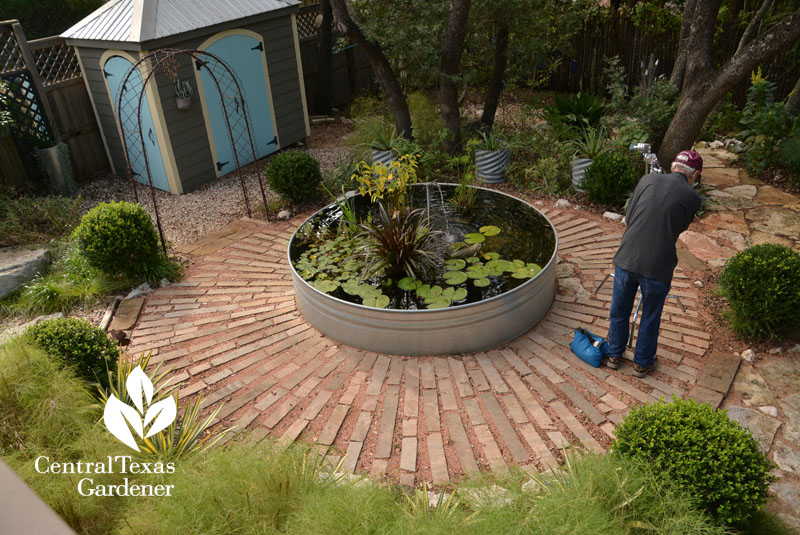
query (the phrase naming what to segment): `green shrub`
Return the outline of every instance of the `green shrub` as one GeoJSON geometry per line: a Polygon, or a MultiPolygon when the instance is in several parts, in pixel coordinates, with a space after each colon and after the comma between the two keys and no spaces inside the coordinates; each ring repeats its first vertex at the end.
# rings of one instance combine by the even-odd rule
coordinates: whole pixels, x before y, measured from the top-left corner
{"type": "Polygon", "coordinates": [[[666,79],[662,79],[655,82],[646,96],[639,92],[631,98],[628,107],[628,113],[637,119],[646,134],[646,142],[651,143],[654,149],[658,148],[677,110],[679,91],[673,83],[666,79]]]}
{"type": "Polygon", "coordinates": [[[293,151],[279,154],[271,161],[266,170],[266,174],[271,189],[286,199],[294,203],[299,203],[313,199],[319,192],[321,180],[321,173],[319,163],[311,156],[305,152],[293,151]]]}
{"type": "Polygon", "coordinates": [[[141,205],[125,202],[99,203],[85,215],[73,233],[80,252],[92,266],[112,276],[122,276],[132,279],[146,278],[150,283],[175,274],[174,270],[162,253],[159,238],[149,215],[141,205]]]}
{"type": "Polygon", "coordinates": [[[728,260],[720,276],[720,287],[722,294],[729,300],[731,323],[733,328],[737,333],[747,337],[768,337],[777,338],[788,328],[796,326],[800,321],[800,255],[793,250],[782,245],[766,243],[748,248],[728,260]]]}
{"type": "Polygon", "coordinates": [[[661,402],[633,409],[615,431],[617,439],[612,446],[614,452],[624,457],[639,459],[651,463],[657,471],[663,471],[690,494],[721,524],[732,525],[745,523],[767,500],[769,484],[773,479],[770,473],[772,465],[758,449],[758,443],[751,434],[729,419],[725,411],[714,411],[709,405],[673,398],[672,404],[661,402]]]}
{"type": "Polygon", "coordinates": [[[786,138],[781,141],[778,147],[777,158],[778,163],[791,172],[796,174],[795,181],[800,186],[800,130],[793,135],[786,138]]]}
{"type": "Polygon", "coordinates": [[[26,332],[26,337],[51,356],[59,359],[67,365],[75,368],[77,374],[89,381],[98,381],[101,385],[106,386],[108,381],[106,369],[115,368],[120,353],[117,343],[109,338],[103,330],[77,318],[60,318],[41,321],[30,327],[26,332]]]}
{"type": "Polygon", "coordinates": [[[751,75],[751,84],[747,94],[747,100],[740,122],[743,129],[737,136],[744,141],[744,159],[750,173],[758,173],[775,163],[777,148],[780,142],[791,130],[793,119],[783,102],[775,102],[774,95],[777,85],[763,77],[760,69],[751,75]]]}
{"type": "Polygon", "coordinates": [[[0,247],[24,244],[42,243],[55,238],[59,238],[70,232],[77,225],[80,218],[80,211],[81,198],[73,199],[65,197],[21,197],[16,199],[0,194],[0,247]]]}
{"type": "Polygon", "coordinates": [[[625,148],[619,148],[600,155],[586,171],[581,186],[590,202],[608,205],[618,208],[623,207],[627,198],[636,186],[641,175],[641,170],[637,169],[632,156],[625,148]]]}
{"type": "Polygon", "coordinates": [[[562,123],[574,128],[598,127],[602,118],[609,111],[609,107],[601,97],[593,96],[585,92],[580,92],[576,95],[556,95],[553,105],[545,108],[545,116],[550,124],[562,123]]]}

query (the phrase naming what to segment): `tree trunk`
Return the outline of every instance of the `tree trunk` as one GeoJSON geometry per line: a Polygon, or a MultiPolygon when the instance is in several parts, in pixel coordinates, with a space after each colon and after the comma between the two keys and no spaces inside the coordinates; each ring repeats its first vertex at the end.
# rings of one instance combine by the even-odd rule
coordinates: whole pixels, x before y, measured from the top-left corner
{"type": "Polygon", "coordinates": [[[500,96],[502,91],[503,81],[507,58],[507,51],[509,39],[509,28],[507,22],[499,22],[497,27],[493,69],[492,76],[490,80],[485,101],[481,122],[486,128],[492,128],[500,96]]]}
{"type": "Polygon", "coordinates": [[[318,70],[316,83],[315,100],[315,110],[317,114],[326,115],[330,115],[332,110],[332,27],[333,17],[329,0],[320,0],[320,8],[322,20],[318,35],[318,70]]]}
{"type": "Polygon", "coordinates": [[[792,113],[796,113],[800,112],[800,77],[798,79],[789,95],[787,99],[786,106],[792,113]]]}
{"type": "Polygon", "coordinates": [[[672,162],[677,153],[691,147],[698,135],[707,116],[724,95],[747,77],[753,69],[779,52],[790,48],[800,37],[800,10],[795,11],[745,46],[740,53],[733,56],[718,70],[714,71],[712,54],[714,23],[722,0],[708,0],[697,5],[688,44],[692,52],[687,62],[685,83],[680,99],[678,110],[670,124],[658,152],[659,161],[665,166],[672,162]]]}
{"type": "Polygon", "coordinates": [[[458,100],[458,88],[455,80],[459,73],[459,67],[466,34],[467,21],[471,0],[451,0],[451,5],[447,19],[444,46],[442,53],[439,98],[440,111],[444,126],[452,135],[445,143],[446,150],[452,155],[461,150],[461,133],[460,114],[458,100]]]}
{"type": "Polygon", "coordinates": [[[687,42],[688,42],[690,28],[694,10],[697,0],[687,0],[684,11],[680,33],[679,44],[675,62],[671,73],[670,80],[679,90],[682,88],[688,54],[687,42]]]}
{"type": "Polygon", "coordinates": [[[756,13],[748,25],[738,44],[737,49],[734,55],[739,54],[747,43],[756,33],[764,17],[772,6],[774,0],[764,0],[763,4],[756,13]]]}
{"type": "Polygon", "coordinates": [[[388,61],[382,51],[379,43],[368,40],[362,30],[353,20],[348,11],[345,0],[329,0],[339,29],[355,43],[359,45],[366,55],[375,76],[384,91],[390,106],[398,133],[410,139],[412,135],[410,112],[399,82],[388,61]]]}

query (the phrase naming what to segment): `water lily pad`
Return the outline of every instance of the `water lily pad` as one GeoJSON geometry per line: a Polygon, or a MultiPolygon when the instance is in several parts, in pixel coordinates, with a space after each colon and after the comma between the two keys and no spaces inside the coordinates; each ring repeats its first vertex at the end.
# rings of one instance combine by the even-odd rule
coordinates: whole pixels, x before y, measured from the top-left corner
{"type": "Polygon", "coordinates": [[[351,279],[344,282],[341,286],[343,290],[350,295],[358,295],[358,290],[359,282],[355,279],[351,279]]]}
{"type": "Polygon", "coordinates": [[[337,289],[339,286],[338,282],[327,280],[318,280],[320,281],[315,281],[310,284],[318,290],[325,293],[330,293],[337,289]]]}
{"type": "Polygon", "coordinates": [[[398,288],[408,291],[412,291],[417,289],[420,283],[415,279],[411,277],[406,277],[399,280],[397,284],[398,288]]]}
{"type": "Polygon", "coordinates": [[[486,260],[496,260],[500,258],[500,257],[499,253],[495,252],[487,252],[482,255],[486,260]]]}
{"type": "Polygon", "coordinates": [[[512,278],[519,279],[531,278],[533,275],[532,271],[526,267],[521,267],[511,274],[512,278]]]}
{"type": "Polygon", "coordinates": [[[513,259],[513,263],[519,267],[525,267],[525,262],[519,259],[515,259],[514,261],[513,259]]]}
{"type": "Polygon", "coordinates": [[[444,263],[446,269],[450,271],[455,271],[462,270],[466,265],[465,260],[458,258],[451,258],[444,263]]]}
{"type": "Polygon", "coordinates": [[[381,294],[375,296],[364,298],[363,305],[370,307],[377,308],[385,308],[389,305],[390,299],[388,296],[381,294]]]}
{"type": "Polygon", "coordinates": [[[429,289],[426,299],[430,299],[442,296],[443,291],[444,291],[442,287],[437,285],[432,287],[429,289]]]}
{"type": "Polygon", "coordinates": [[[501,229],[495,226],[490,225],[488,226],[484,226],[479,229],[479,232],[488,237],[489,236],[493,236],[499,234],[501,231],[501,229]]]}
{"type": "Polygon", "coordinates": [[[416,289],[416,292],[417,296],[423,299],[427,298],[428,295],[431,289],[431,287],[429,284],[425,284],[420,286],[416,289]]]}
{"type": "Polygon", "coordinates": [[[471,257],[466,258],[467,263],[473,264],[480,261],[480,259],[479,258],[475,256],[471,256],[471,257]]]}
{"type": "Polygon", "coordinates": [[[451,303],[450,299],[440,296],[436,298],[431,300],[426,300],[426,309],[440,309],[449,307],[451,303]]]}
{"type": "Polygon", "coordinates": [[[444,280],[447,284],[452,285],[457,285],[462,283],[468,279],[467,275],[462,271],[449,271],[444,274],[444,280]]]}
{"type": "Polygon", "coordinates": [[[465,246],[466,244],[465,242],[461,241],[457,242],[455,242],[450,245],[449,248],[454,251],[458,250],[465,246]]]}
{"type": "Polygon", "coordinates": [[[468,294],[467,289],[463,288],[455,288],[453,294],[446,296],[453,301],[460,301],[466,298],[468,294]]]}
{"type": "Polygon", "coordinates": [[[475,269],[471,269],[467,270],[466,274],[469,278],[473,279],[477,279],[484,278],[489,276],[489,271],[486,267],[482,266],[475,266],[475,269]]]}
{"type": "Polygon", "coordinates": [[[473,284],[477,287],[488,287],[490,284],[490,280],[487,278],[479,278],[473,280],[473,284]]]}
{"type": "Polygon", "coordinates": [[[368,284],[359,284],[356,290],[356,295],[360,296],[362,299],[366,299],[370,297],[374,297],[382,293],[380,289],[375,287],[368,284]]]}
{"type": "Polygon", "coordinates": [[[526,267],[531,270],[533,276],[537,275],[541,270],[542,272],[542,267],[537,264],[533,263],[527,263],[526,267]]]}
{"type": "Polygon", "coordinates": [[[467,244],[472,244],[483,243],[486,238],[483,234],[477,233],[469,233],[465,235],[464,240],[467,244]]]}

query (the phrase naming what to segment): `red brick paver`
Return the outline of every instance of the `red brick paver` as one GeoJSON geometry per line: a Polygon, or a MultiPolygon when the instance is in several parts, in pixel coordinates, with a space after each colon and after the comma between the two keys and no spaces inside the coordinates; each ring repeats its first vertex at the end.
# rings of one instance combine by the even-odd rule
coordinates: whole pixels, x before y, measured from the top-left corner
{"type": "MultiPolygon", "coordinates": [[[[255,438],[271,436],[284,445],[298,439],[333,447],[344,459],[345,470],[385,474],[406,484],[428,481],[440,485],[481,469],[503,470],[512,463],[546,469],[563,457],[561,447],[569,443],[599,452],[611,442],[615,426],[631,406],[674,395],[685,396],[694,385],[709,347],[709,337],[698,320],[696,291],[679,266],[672,290],[681,297],[686,313],[670,301],[665,308],[659,347],[660,369],[643,380],[632,376],[629,351],[621,370],[595,369],[575,357],[568,348],[574,327],[584,326],[603,336],[607,333],[611,290],[609,282],[598,294],[580,298],[560,290],[547,317],[529,332],[505,346],[477,354],[429,357],[400,357],[374,354],[345,346],[325,337],[307,323],[296,309],[286,250],[297,222],[276,224],[244,219],[182,251],[193,259],[184,282],[160,289],[148,297],[132,336],[131,352],[153,351],[152,363],[174,369],[173,380],[180,381],[182,399],[203,395],[202,410],[209,412],[225,403],[214,425],[250,430],[255,438]]],[[[618,224],[591,220],[575,211],[552,209],[547,214],[560,231],[560,261],[572,264],[587,290],[593,290],[609,269],[622,231],[618,224]]]]}

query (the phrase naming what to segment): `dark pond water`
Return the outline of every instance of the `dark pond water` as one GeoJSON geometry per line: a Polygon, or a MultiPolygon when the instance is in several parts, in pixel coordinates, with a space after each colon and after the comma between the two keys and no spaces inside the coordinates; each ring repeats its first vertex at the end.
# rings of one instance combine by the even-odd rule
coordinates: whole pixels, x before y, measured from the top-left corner
{"type": "MultiPolygon", "coordinates": [[[[463,240],[465,234],[477,232],[483,226],[492,225],[501,229],[501,233],[486,238],[480,253],[497,252],[501,259],[512,261],[518,259],[526,263],[535,263],[543,268],[553,256],[555,248],[555,236],[547,219],[525,203],[509,196],[484,189],[478,189],[477,201],[473,209],[465,214],[449,202],[456,186],[446,184],[414,185],[412,199],[412,208],[422,208],[430,214],[431,228],[443,232],[440,236],[442,252],[449,252],[449,245],[463,240]]],[[[467,299],[455,302],[453,306],[481,301],[504,293],[530,280],[513,278],[508,273],[500,276],[489,276],[490,286],[479,288],[470,280],[456,286],[467,289],[467,299]]],[[[306,223],[314,227],[313,236],[323,236],[329,229],[335,234],[341,214],[340,210],[335,204],[321,210],[306,223]]],[[[382,287],[382,292],[390,298],[389,309],[420,309],[426,306],[413,292],[401,290],[393,285],[382,287]]],[[[298,232],[290,244],[290,258],[293,263],[306,251],[313,241],[301,239],[298,232]]],[[[360,196],[355,198],[358,216],[365,219],[370,212],[377,213],[377,208],[360,196]]],[[[339,288],[330,294],[345,301],[361,304],[361,297],[349,295],[339,288]]],[[[422,282],[443,287],[448,287],[441,276],[447,271],[444,266],[438,274],[422,282]]],[[[382,281],[366,281],[377,285],[382,281]]]]}

